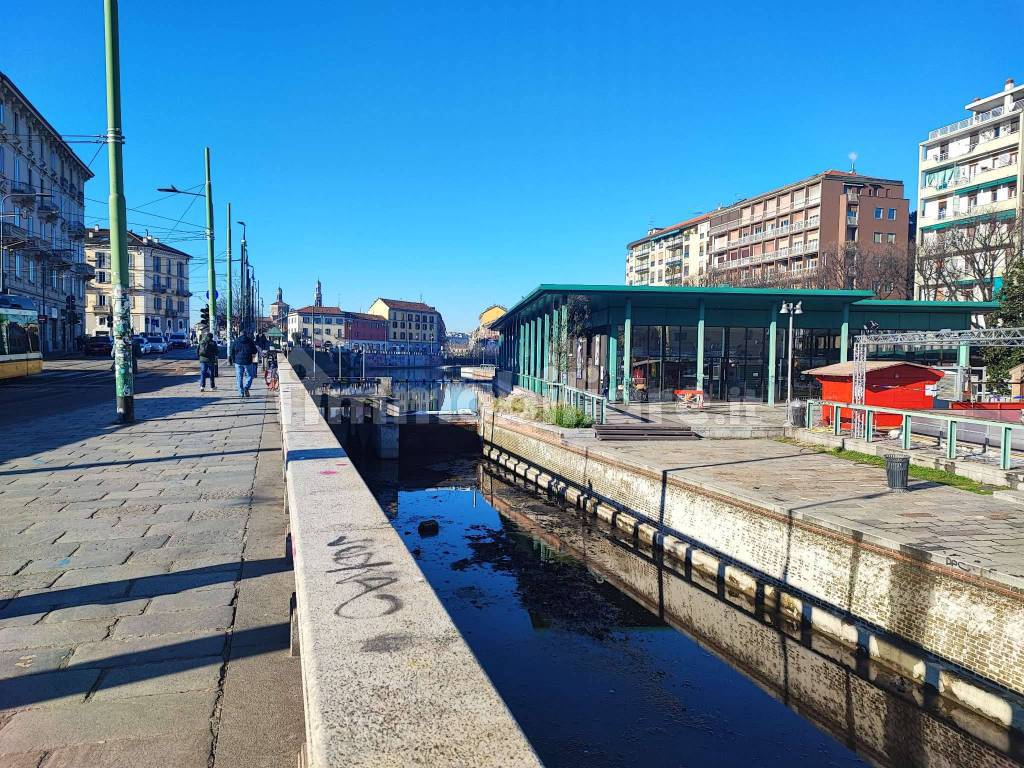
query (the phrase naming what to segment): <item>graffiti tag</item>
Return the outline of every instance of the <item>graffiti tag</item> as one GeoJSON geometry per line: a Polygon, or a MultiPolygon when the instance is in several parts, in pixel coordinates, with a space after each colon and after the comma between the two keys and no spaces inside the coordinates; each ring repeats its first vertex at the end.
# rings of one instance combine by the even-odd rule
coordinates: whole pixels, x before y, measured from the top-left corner
{"type": "Polygon", "coordinates": [[[378,618],[390,615],[402,609],[403,603],[399,597],[384,590],[399,581],[390,561],[378,560],[371,547],[371,542],[367,539],[349,540],[348,536],[342,535],[330,542],[327,546],[337,548],[332,554],[332,559],[339,566],[326,572],[344,574],[336,583],[346,588],[351,594],[337,606],[334,612],[337,616],[351,619],[378,618]],[[379,602],[375,603],[364,600],[370,595],[379,602]]]}

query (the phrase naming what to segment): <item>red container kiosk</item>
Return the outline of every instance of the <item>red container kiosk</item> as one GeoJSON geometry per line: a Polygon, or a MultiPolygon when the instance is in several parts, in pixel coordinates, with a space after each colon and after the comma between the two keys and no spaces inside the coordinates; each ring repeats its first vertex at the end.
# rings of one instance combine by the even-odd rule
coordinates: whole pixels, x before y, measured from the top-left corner
{"type": "MultiPolygon", "coordinates": [[[[866,361],[865,405],[870,405],[907,410],[924,410],[934,408],[935,384],[943,377],[943,372],[927,366],[903,361],[866,361]]],[[[851,403],[853,399],[853,361],[806,370],[806,374],[813,375],[822,386],[822,399],[828,401],[851,403]]],[[[897,414],[877,413],[874,417],[875,426],[881,428],[901,427],[902,417],[897,414]]],[[[852,410],[840,409],[840,417],[843,423],[849,423],[852,419],[852,410]]],[[[824,406],[822,416],[825,422],[831,424],[833,407],[824,406]]]]}

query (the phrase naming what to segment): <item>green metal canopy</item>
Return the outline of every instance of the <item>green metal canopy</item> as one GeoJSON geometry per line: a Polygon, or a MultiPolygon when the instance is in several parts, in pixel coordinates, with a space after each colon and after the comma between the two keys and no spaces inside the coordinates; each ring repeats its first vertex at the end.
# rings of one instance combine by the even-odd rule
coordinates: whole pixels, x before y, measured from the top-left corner
{"type": "Polygon", "coordinates": [[[654,307],[672,309],[697,308],[702,302],[723,309],[758,309],[769,310],[773,305],[786,301],[801,301],[805,311],[816,310],[840,311],[843,307],[875,296],[871,291],[863,290],[788,289],[778,288],[747,288],[727,286],[637,286],[570,284],[541,284],[512,307],[509,312],[491,326],[497,330],[510,326],[517,313],[548,297],[584,294],[590,301],[592,310],[599,311],[629,300],[634,308],[654,307]]]}

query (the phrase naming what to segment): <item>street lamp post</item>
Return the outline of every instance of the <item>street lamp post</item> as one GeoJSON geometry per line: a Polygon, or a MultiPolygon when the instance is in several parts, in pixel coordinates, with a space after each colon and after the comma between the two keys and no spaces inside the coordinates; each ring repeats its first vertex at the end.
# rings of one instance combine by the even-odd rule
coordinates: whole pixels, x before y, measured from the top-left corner
{"type": "Polygon", "coordinates": [[[240,243],[240,320],[241,330],[245,330],[247,326],[248,288],[248,267],[247,244],[246,234],[247,230],[246,222],[238,220],[236,223],[242,227],[242,235],[240,243]]]}
{"type": "Polygon", "coordinates": [[[159,189],[156,191],[172,194],[183,194],[198,197],[204,197],[206,204],[206,233],[208,257],[208,306],[210,318],[210,335],[216,338],[217,323],[216,316],[216,280],[214,258],[213,206],[210,155],[210,150],[208,146],[204,152],[205,166],[205,181],[203,194],[179,189],[173,185],[159,189]]]}
{"type": "Polygon", "coordinates": [[[6,202],[9,198],[24,197],[50,197],[47,193],[13,192],[2,196],[0,199],[0,295],[7,294],[6,277],[6,265],[7,261],[4,257],[4,254],[7,250],[4,240],[4,226],[5,218],[9,215],[13,215],[15,213],[7,214],[6,209],[6,202]]]}
{"type": "Polygon", "coordinates": [[[123,176],[123,143],[121,103],[118,4],[117,0],[104,0],[104,15],[106,87],[108,164],[109,187],[108,208],[114,318],[113,337],[117,419],[119,423],[132,423],[134,419],[134,370],[130,299],[128,295],[129,279],[126,209],[123,176]]]}
{"type": "Polygon", "coordinates": [[[788,346],[787,361],[788,370],[787,373],[787,403],[786,426],[792,426],[791,406],[792,395],[793,352],[794,348],[793,327],[793,316],[802,314],[802,301],[794,302],[783,302],[779,314],[788,315],[788,321],[787,348],[788,346]]]}

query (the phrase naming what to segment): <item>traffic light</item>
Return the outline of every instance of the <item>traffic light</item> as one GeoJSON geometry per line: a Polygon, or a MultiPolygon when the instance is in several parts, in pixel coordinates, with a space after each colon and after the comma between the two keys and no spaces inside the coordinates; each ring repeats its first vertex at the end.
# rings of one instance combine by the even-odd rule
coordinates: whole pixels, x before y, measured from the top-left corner
{"type": "Polygon", "coordinates": [[[200,311],[200,323],[204,325],[208,328],[210,327],[210,315],[208,306],[203,306],[200,311]]]}

